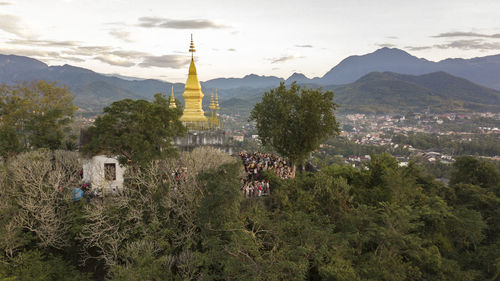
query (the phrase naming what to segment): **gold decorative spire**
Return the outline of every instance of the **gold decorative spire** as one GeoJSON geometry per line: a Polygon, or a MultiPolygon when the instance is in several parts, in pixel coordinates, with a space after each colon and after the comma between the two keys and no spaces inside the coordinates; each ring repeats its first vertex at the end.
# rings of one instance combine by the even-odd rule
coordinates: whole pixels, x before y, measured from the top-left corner
{"type": "Polygon", "coordinates": [[[194,52],[196,52],[195,45],[194,47],[193,37],[191,33],[191,40],[189,52],[193,53],[192,54],[192,60],[194,56],[194,52]]]}
{"type": "Polygon", "coordinates": [[[169,108],[176,108],[175,98],[174,95],[174,91],[173,86],[172,84],[171,95],[169,103],[169,108]]]}
{"type": "Polygon", "coordinates": [[[211,94],[211,96],[209,108],[211,109],[215,109],[214,95],[212,91],[211,94]]]}
{"type": "Polygon", "coordinates": [[[216,88],[215,99],[215,109],[218,110],[220,109],[218,99],[218,95],[217,90],[216,88]]]}
{"type": "MultiPolygon", "coordinates": [[[[201,123],[207,123],[208,119],[204,114],[202,107],[202,100],[204,95],[201,89],[201,85],[198,79],[197,74],[196,68],[193,55],[192,54],[192,59],[190,64],[188,76],[185,86],[185,89],[183,95],[185,102],[185,106],[182,117],[181,116],[180,121],[187,123],[196,123],[196,127],[203,126],[201,123]]],[[[191,34],[191,42],[189,51],[193,54],[196,50],[195,49],[191,34]]]]}

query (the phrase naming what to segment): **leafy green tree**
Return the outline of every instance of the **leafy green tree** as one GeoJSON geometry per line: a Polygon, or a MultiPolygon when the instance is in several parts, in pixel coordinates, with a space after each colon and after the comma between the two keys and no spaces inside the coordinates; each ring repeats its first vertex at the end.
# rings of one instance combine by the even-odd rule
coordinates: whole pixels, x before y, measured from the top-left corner
{"type": "Polygon", "coordinates": [[[76,107],[72,104],[73,98],[68,88],[58,86],[55,82],[49,83],[42,81],[33,81],[35,82],[19,84],[12,86],[0,85],[0,140],[0,155],[5,157],[10,156],[24,150],[42,148],[56,149],[61,147],[64,141],[68,136],[68,126],[72,119],[76,107]]]}
{"type": "Polygon", "coordinates": [[[125,99],[113,103],[104,109],[104,114],[96,119],[94,126],[90,127],[88,131],[91,137],[90,141],[84,148],[84,152],[94,154],[103,152],[114,156],[118,155],[120,163],[124,164],[128,162],[135,164],[146,163],[151,160],[156,159],[160,159],[175,152],[171,143],[172,139],[177,136],[182,136],[186,130],[178,118],[182,115],[182,108],[177,108],[173,109],[168,107],[168,101],[162,94],[156,94],[153,102],[142,100],[125,99]]]}
{"type": "Polygon", "coordinates": [[[302,88],[293,83],[288,90],[283,82],[280,86],[265,93],[262,98],[262,101],[256,104],[251,113],[249,120],[256,121],[256,126],[258,134],[263,145],[270,145],[280,154],[289,158],[294,165],[303,163],[307,158],[311,152],[318,148],[321,142],[325,141],[329,136],[333,136],[339,132],[339,126],[336,120],[334,113],[337,106],[333,101],[334,93],[331,91],[323,91],[320,89],[312,89],[302,88]]]}
{"type": "Polygon", "coordinates": [[[60,280],[64,281],[77,280],[91,280],[88,275],[80,272],[73,266],[64,261],[61,257],[46,255],[37,250],[36,250],[22,252],[17,256],[6,267],[4,264],[0,264],[0,280],[26,280],[41,281],[60,280]]]}
{"type": "Polygon", "coordinates": [[[471,184],[478,185],[482,187],[489,188],[497,187],[500,183],[500,174],[496,168],[491,164],[471,156],[465,156],[461,157],[457,157],[456,161],[453,165],[454,170],[450,180],[450,184],[466,183],[471,184]]]}

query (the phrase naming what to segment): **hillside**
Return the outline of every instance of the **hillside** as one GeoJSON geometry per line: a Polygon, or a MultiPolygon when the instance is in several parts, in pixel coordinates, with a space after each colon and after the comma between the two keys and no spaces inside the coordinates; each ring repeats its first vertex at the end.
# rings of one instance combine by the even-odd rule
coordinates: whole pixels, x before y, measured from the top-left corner
{"type": "Polygon", "coordinates": [[[411,110],[418,111],[429,109],[436,112],[453,111],[500,111],[500,92],[480,86],[464,79],[453,76],[443,72],[437,72],[418,76],[397,74],[389,72],[374,72],[364,76],[355,82],[343,86],[333,87],[337,102],[347,111],[378,112],[394,112],[411,110]]]}
{"type": "MultiPolygon", "coordinates": [[[[374,113],[381,113],[430,110],[434,112],[458,111],[500,111],[500,92],[480,86],[469,81],[443,72],[437,72],[418,76],[412,75],[405,75],[388,72],[372,72],[352,83],[340,86],[326,86],[325,89],[333,90],[335,94],[334,100],[340,105],[339,111],[374,113]]],[[[251,95],[251,98],[234,98],[226,102],[238,109],[232,112],[246,113],[250,111],[254,104],[260,100],[261,95],[251,95]]]]}

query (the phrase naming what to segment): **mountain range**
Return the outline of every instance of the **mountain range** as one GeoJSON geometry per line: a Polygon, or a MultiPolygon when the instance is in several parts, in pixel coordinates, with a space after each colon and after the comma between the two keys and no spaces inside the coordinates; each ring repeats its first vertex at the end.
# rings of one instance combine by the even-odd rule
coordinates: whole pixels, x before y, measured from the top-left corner
{"type": "Polygon", "coordinates": [[[303,84],[315,84],[324,86],[331,85],[338,85],[351,83],[371,72],[391,72],[403,74],[418,75],[442,71],[458,77],[464,78],[480,85],[498,90],[500,90],[500,55],[496,55],[467,59],[456,58],[452,59],[447,59],[435,62],[413,56],[402,50],[395,48],[390,48],[384,47],[371,53],[359,56],[357,55],[347,57],[321,77],[317,77],[311,79],[300,73],[295,73],[285,80],[285,79],[273,76],[266,76],[248,75],[242,78],[221,78],[210,80],[204,83],[223,89],[242,87],[274,87],[284,81],[287,85],[294,81],[303,84]]]}
{"type": "MultiPolygon", "coordinates": [[[[289,84],[294,81],[309,87],[321,87],[335,90],[336,100],[344,109],[367,111],[397,110],[430,106],[436,109],[495,110],[500,106],[499,92],[488,88],[500,90],[500,55],[496,55],[470,59],[448,59],[437,62],[415,57],[402,50],[391,48],[382,48],[369,54],[348,57],[335,66],[323,76],[310,79],[300,73],[295,73],[286,79],[273,76],[262,76],[251,74],[241,78],[216,78],[201,83],[208,103],[209,93],[218,87],[220,97],[226,104],[236,106],[244,102],[254,104],[267,89],[278,86],[282,82],[289,84]]],[[[11,55],[0,55],[0,82],[9,84],[38,79],[58,82],[69,87],[75,95],[75,104],[87,111],[98,111],[113,101],[125,98],[142,98],[149,99],[156,93],[160,92],[169,94],[172,85],[177,98],[183,99],[180,94],[184,89],[183,83],[173,83],[152,79],[139,79],[114,75],[104,75],[88,69],[68,65],[58,66],[50,66],[33,58],[11,55]]]]}

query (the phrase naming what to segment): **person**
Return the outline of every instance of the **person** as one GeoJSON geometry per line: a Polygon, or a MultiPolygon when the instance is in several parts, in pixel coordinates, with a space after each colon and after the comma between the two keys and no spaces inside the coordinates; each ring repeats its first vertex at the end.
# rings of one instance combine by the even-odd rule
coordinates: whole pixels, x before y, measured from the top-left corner
{"type": "Polygon", "coordinates": [[[80,187],[76,187],[73,191],[73,201],[76,202],[80,201],[80,200],[83,196],[83,191],[80,187]]]}

